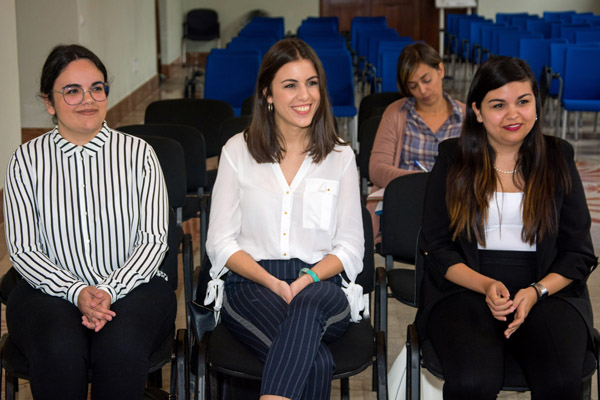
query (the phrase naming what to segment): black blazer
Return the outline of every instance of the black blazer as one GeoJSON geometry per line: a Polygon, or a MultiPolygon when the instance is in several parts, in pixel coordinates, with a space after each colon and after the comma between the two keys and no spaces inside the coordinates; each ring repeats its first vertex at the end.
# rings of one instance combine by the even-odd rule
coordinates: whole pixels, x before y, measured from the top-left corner
{"type": "MultiPolygon", "coordinates": [[[[555,272],[574,281],[554,296],[563,298],[575,307],[583,317],[591,333],[593,326],[593,315],[586,284],[587,278],[597,265],[590,233],[591,221],[581,180],[576,168],[572,146],[567,142],[556,137],[544,136],[549,146],[558,147],[564,156],[569,169],[572,182],[571,191],[566,195],[557,183],[555,198],[556,204],[559,211],[559,227],[558,234],[553,236],[547,235],[544,240],[536,242],[537,281],[551,272],[555,272]]],[[[429,313],[434,305],[449,295],[466,289],[452,283],[444,278],[448,268],[457,263],[464,263],[477,271],[479,267],[477,243],[462,236],[455,242],[451,240],[450,223],[445,201],[447,175],[458,155],[458,139],[449,139],[439,144],[439,154],[431,173],[426,192],[420,242],[425,261],[419,308],[416,318],[417,327],[421,338],[427,338],[426,326],[429,313]]]]}

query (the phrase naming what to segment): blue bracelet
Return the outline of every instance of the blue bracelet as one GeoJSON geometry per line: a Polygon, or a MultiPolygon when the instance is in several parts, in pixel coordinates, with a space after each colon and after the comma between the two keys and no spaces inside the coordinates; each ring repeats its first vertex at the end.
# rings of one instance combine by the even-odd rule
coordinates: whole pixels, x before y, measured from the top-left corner
{"type": "Polygon", "coordinates": [[[316,273],[310,269],[308,268],[302,268],[299,273],[299,276],[306,274],[310,275],[315,283],[320,281],[316,273]]]}

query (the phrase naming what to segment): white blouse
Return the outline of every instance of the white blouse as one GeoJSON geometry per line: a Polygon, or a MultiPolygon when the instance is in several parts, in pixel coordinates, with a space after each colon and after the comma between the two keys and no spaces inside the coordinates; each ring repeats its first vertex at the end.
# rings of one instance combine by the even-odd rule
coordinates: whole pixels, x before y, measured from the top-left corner
{"type": "Polygon", "coordinates": [[[523,226],[522,209],[523,192],[495,192],[490,200],[489,204],[487,224],[485,225],[486,247],[484,248],[478,245],[478,249],[493,250],[524,251],[536,251],[536,244],[530,245],[522,240],[521,234],[523,226]]]}
{"type": "Polygon", "coordinates": [[[359,310],[362,297],[362,288],[352,282],[362,270],[364,242],[357,169],[353,150],[348,146],[338,146],[318,165],[307,155],[292,182],[289,186],[278,163],[258,163],[252,158],[242,134],[236,134],[222,149],[217,178],[212,193],[210,218],[206,247],[212,266],[210,272],[212,279],[204,304],[215,302],[215,309],[219,310],[222,299],[222,282],[219,278],[228,271],[225,264],[229,257],[239,250],[243,250],[255,260],[297,258],[309,264],[317,263],[330,253],[339,258],[350,281],[343,284],[356,320],[359,310]]]}

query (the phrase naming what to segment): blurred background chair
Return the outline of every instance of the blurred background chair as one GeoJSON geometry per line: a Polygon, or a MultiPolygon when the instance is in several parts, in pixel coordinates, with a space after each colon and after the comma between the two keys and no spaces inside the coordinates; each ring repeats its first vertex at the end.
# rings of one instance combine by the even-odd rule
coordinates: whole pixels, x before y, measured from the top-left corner
{"type": "Polygon", "coordinates": [[[201,8],[190,10],[186,15],[183,25],[182,50],[182,61],[185,66],[186,62],[186,56],[187,48],[186,43],[188,40],[193,41],[207,41],[218,40],[217,47],[221,47],[220,38],[220,26],[217,12],[211,9],[201,8]]]}

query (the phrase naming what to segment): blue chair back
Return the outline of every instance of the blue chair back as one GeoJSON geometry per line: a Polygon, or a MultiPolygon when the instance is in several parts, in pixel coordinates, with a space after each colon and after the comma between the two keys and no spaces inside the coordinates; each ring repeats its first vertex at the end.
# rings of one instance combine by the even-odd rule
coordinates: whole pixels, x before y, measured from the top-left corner
{"type": "Polygon", "coordinates": [[[370,36],[368,40],[368,46],[367,61],[373,64],[377,67],[378,65],[378,59],[379,43],[383,41],[406,40],[413,40],[409,37],[400,37],[395,29],[389,29],[391,30],[373,32],[370,36]]]}
{"type": "Polygon", "coordinates": [[[318,52],[319,49],[342,50],[347,50],[347,45],[346,41],[343,37],[338,34],[335,36],[322,36],[313,33],[297,37],[303,40],[316,51],[318,52]]]}
{"type": "Polygon", "coordinates": [[[524,12],[521,12],[517,13],[496,13],[496,23],[504,23],[508,25],[512,25],[512,19],[515,17],[519,17],[528,16],[531,14],[524,12]]]}
{"type": "Polygon", "coordinates": [[[586,30],[592,26],[586,24],[584,25],[570,25],[564,24],[558,27],[559,33],[559,37],[567,39],[569,43],[575,43],[575,35],[577,31],[586,30]]]}
{"type": "Polygon", "coordinates": [[[247,36],[237,36],[231,39],[231,41],[227,44],[226,48],[229,50],[258,50],[261,59],[271,46],[277,42],[276,37],[270,34],[263,34],[265,35],[247,36]]]}
{"type": "Polygon", "coordinates": [[[525,30],[535,33],[540,33],[546,38],[552,38],[552,27],[553,23],[551,21],[547,21],[542,19],[527,19],[526,22],[525,30]]]}
{"type": "Polygon", "coordinates": [[[357,50],[358,44],[358,32],[363,28],[369,26],[378,26],[382,27],[387,28],[386,16],[371,17],[357,16],[352,19],[351,24],[351,43],[352,49],[357,50]]]}
{"type": "MultiPolygon", "coordinates": [[[[600,65],[600,47],[574,46],[570,46],[566,49],[565,62],[565,67],[563,93],[562,100],[568,99],[583,100],[595,100],[600,106],[600,74],[597,73],[597,66],[600,65]]],[[[581,104],[578,109],[585,112],[585,105],[581,104]]],[[[596,109],[600,109],[597,105],[596,109]]]]}
{"type": "Polygon", "coordinates": [[[241,112],[241,106],[243,101],[254,93],[258,73],[261,61],[261,56],[259,50],[242,50],[220,49],[212,49],[207,58],[205,80],[204,97],[208,99],[214,99],[226,101],[231,104],[234,109],[235,116],[239,116],[241,112]]]}
{"type": "Polygon", "coordinates": [[[538,33],[532,33],[520,31],[509,31],[499,36],[498,41],[498,55],[501,55],[513,57],[519,57],[520,51],[519,53],[520,40],[527,38],[537,38],[541,39],[544,37],[538,33]]]}
{"type": "Polygon", "coordinates": [[[572,10],[568,10],[570,11],[544,11],[543,15],[543,19],[547,20],[548,21],[565,21],[569,19],[571,15],[576,14],[576,11],[572,10]]]}
{"type": "Polygon", "coordinates": [[[534,74],[538,83],[541,82],[544,66],[550,66],[550,47],[551,43],[567,43],[566,39],[527,38],[523,38],[518,41],[520,42],[519,49],[519,53],[518,57],[525,60],[528,63],[534,74]]]}
{"type": "Polygon", "coordinates": [[[269,32],[275,35],[278,41],[284,37],[284,17],[255,17],[241,30],[239,35],[250,34],[253,32],[269,32]]]}
{"type": "Polygon", "coordinates": [[[327,85],[327,89],[333,110],[335,117],[354,117],[357,113],[354,97],[354,81],[352,60],[349,51],[345,50],[320,50],[319,56],[326,74],[327,85]]]}
{"type": "Polygon", "coordinates": [[[575,43],[579,44],[580,43],[587,43],[591,42],[600,43],[600,27],[593,27],[592,29],[583,31],[577,31],[575,34],[575,43]]]}
{"type": "Polygon", "coordinates": [[[499,54],[499,40],[501,36],[506,34],[510,32],[520,32],[518,27],[509,26],[507,27],[503,27],[492,30],[490,34],[490,45],[489,49],[491,54],[495,55],[499,54]]]}

